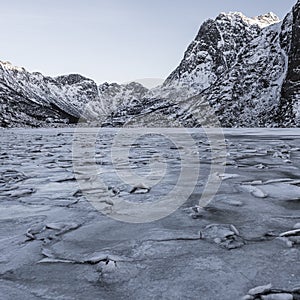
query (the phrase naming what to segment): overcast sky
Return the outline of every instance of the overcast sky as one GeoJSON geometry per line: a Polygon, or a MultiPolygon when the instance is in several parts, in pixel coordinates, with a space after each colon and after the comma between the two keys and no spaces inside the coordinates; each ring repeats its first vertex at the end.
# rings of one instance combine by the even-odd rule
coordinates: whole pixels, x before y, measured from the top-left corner
{"type": "Polygon", "coordinates": [[[0,60],[9,61],[18,66],[22,66],[31,71],[39,71],[46,75],[56,76],[62,74],[79,73],[93,79],[98,83],[107,82],[124,82],[142,78],[164,78],[178,65],[188,45],[196,35],[201,24],[205,19],[216,17],[220,12],[239,11],[250,17],[272,11],[282,19],[296,2],[296,0],[170,0],[38,0],[0,0],[0,60]]]}

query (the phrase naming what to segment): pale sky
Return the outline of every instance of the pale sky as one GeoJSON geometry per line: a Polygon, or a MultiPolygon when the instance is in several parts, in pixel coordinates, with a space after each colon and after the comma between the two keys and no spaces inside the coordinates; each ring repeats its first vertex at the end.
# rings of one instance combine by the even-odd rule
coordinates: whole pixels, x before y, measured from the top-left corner
{"type": "Polygon", "coordinates": [[[15,65],[24,67],[30,71],[38,71],[46,75],[54,76],[72,73],[78,73],[93,79],[99,84],[106,81],[120,83],[143,78],[166,78],[169,74],[179,63],[189,43],[194,39],[200,26],[204,20],[216,17],[220,12],[239,11],[250,17],[266,13],[272,11],[282,19],[297,1],[295,0],[167,0],[35,0],[0,0],[0,61],[9,61],[15,65]]]}

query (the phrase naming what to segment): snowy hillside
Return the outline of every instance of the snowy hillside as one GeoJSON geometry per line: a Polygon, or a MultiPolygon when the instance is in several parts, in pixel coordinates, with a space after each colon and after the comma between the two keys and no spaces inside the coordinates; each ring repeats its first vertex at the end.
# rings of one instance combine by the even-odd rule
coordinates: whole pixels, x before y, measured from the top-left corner
{"type": "Polygon", "coordinates": [[[4,127],[41,126],[56,126],[75,123],[80,119],[90,121],[95,120],[99,121],[111,114],[117,106],[121,105],[122,101],[124,105],[138,99],[138,94],[149,90],[139,84],[133,83],[125,85],[111,84],[112,85],[104,84],[99,86],[92,80],[77,74],[73,74],[61,76],[54,78],[44,76],[38,72],[31,73],[22,68],[16,67],[7,62],[0,62],[0,126],[4,127]]]}

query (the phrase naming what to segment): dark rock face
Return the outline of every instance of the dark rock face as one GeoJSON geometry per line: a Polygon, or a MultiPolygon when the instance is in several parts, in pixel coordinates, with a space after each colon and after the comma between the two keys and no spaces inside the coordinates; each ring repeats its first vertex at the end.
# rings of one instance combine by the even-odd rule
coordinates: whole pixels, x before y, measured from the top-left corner
{"type": "Polygon", "coordinates": [[[258,38],[254,39],[243,48],[239,53],[236,59],[234,67],[223,75],[217,83],[210,87],[203,93],[203,97],[212,105],[223,127],[272,127],[276,126],[273,116],[276,115],[280,96],[281,86],[284,76],[286,68],[286,55],[280,44],[280,33],[285,29],[285,35],[289,36],[289,24],[287,19],[283,24],[275,24],[263,30],[258,38]]]}
{"type": "Polygon", "coordinates": [[[207,75],[207,81],[202,86],[193,82],[193,77],[187,84],[197,87],[198,91],[199,92],[210,84],[215,82],[224,72],[229,70],[234,64],[237,54],[245,45],[258,36],[261,31],[260,26],[249,26],[243,19],[243,15],[239,13],[234,13],[230,14],[221,14],[214,20],[208,20],[202,25],[195,39],[188,48],[180,65],[171,74],[166,80],[164,84],[166,86],[174,84],[174,82],[186,81],[190,74],[200,75],[209,72],[211,73],[207,75]],[[233,27],[232,22],[236,23],[233,27]]]}
{"type": "Polygon", "coordinates": [[[287,75],[283,84],[281,97],[280,101],[279,110],[277,118],[280,125],[293,126],[300,126],[300,113],[299,109],[300,105],[300,2],[299,0],[293,9],[292,14],[293,21],[292,30],[292,36],[291,41],[289,47],[288,58],[289,56],[288,64],[288,68],[287,75]]]}
{"type": "Polygon", "coordinates": [[[76,74],[71,74],[67,75],[64,75],[56,77],[56,80],[62,84],[67,85],[73,85],[84,81],[88,78],[83,77],[82,75],[76,74]]]}

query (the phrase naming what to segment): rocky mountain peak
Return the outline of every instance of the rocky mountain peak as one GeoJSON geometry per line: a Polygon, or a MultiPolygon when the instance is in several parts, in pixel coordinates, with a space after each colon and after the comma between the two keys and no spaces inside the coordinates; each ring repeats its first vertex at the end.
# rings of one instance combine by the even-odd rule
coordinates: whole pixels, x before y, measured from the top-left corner
{"type": "Polygon", "coordinates": [[[71,85],[80,83],[84,81],[92,81],[92,80],[85,77],[79,74],[69,74],[67,75],[62,75],[54,78],[58,81],[58,82],[64,85],[71,85]]]}
{"type": "Polygon", "coordinates": [[[269,13],[252,18],[253,20],[257,22],[257,23],[260,27],[264,27],[277,23],[281,21],[279,17],[275,14],[273,12],[269,12],[269,13]]]}
{"type": "Polygon", "coordinates": [[[231,22],[232,26],[236,26],[236,22],[242,22],[246,25],[250,26],[255,25],[259,26],[260,28],[264,28],[270,25],[280,22],[280,21],[279,17],[272,12],[258,16],[254,17],[248,17],[243,14],[244,13],[238,12],[230,12],[228,13],[221,13],[216,19],[217,21],[227,19],[231,22]]]}
{"type": "Polygon", "coordinates": [[[249,44],[249,42],[259,36],[263,27],[267,24],[274,24],[279,20],[275,15],[271,13],[264,16],[253,18],[249,18],[238,12],[221,13],[214,19],[209,19],[202,24],[194,41],[189,46],[180,64],[170,75],[165,81],[164,86],[176,85],[180,87],[188,88],[191,95],[198,93],[206,89],[228,70],[232,67],[236,60],[238,54],[242,48],[249,44]]]}
{"type": "Polygon", "coordinates": [[[5,61],[6,62],[0,61],[0,67],[1,67],[6,70],[9,71],[15,71],[22,72],[26,70],[22,67],[20,67],[14,66],[11,62],[5,61]]]}
{"type": "Polygon", "coordinates": [[[281,95],[277,117],[277,121],[279,124],[279,126],[289,126],[293,127],[295,126],[300,127],[300,0],[298,0],[296,4],[293,8],[292,12],[289,16],[291,20],[290,23],[290,37],[287,49],[288,49],[287,58],[288,66],[285,79],[282,86],[281,95]]]}

